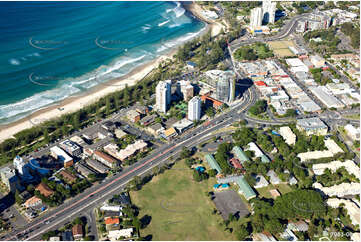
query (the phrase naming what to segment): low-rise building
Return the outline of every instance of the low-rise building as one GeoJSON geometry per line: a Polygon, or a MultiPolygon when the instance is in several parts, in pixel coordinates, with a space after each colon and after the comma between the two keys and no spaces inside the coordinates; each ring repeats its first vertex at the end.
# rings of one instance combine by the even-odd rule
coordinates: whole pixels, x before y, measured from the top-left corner
{"type": "Polygon", "coordinates": [[[68,139],[60,143],[59,146],[69,154],[74,157],[80,157],[82,153],[82,150],[80,146],[79,146],[74,142],[68,139]]]}
{"type": "Polygon", "coordinates": [[[117,241],[121,238],[128,238],[132,237],[133,233],[133,228],[126,228],[128,229],[114,230],[110,230],[108,234],[108,238],[112,241],[117,241]]]}
{"type": "Polygon", "coordinates": [[[284,127],[280,127],[279,132],[282,137],[288,145],[294,145],[296,141],[296,136],[288,126],[282,126],[284,127]]]}
{"type": "Polygon", "coordinates": [[[106,121],[102,123],[102,127],[107,130],[112,132],[114,131],[116,127],[114,123],[115,122],[113,122],[109,120],[106,121]]]}
{"type": "Polygon", "coordinates": [[[324,105],[328,108],[343,108],[345,105],[339,100],[324,86],[312,86],[314,87],[309,87],[309,89],[324,105]]]}
{"type": "Polygon", "coordinates": [[[87,165],[88,165],[92,168],[100,173],[106,173],[110,170],[108,166],[106,166],[100,162],[97,161],[92,159],[87,159],[89,160],[86,160],[87,165]]]}
{"type": "Polygon", "coordinates": [[[260,233],[253,233],[252,238],[255,241],[277,241],[273,236],[273,235],[267,232],[264,232],[260,233]]]}
{"type": "Polygon", "coordinates": [[[326,135],[328,130],[328,128],[326,124],[320,119],[316,117],[312,117],[314,118],[310,118],[298,119],[297,121],[296,128],[300,130],[306,132],[307,135],[313,135],[311,134],[318,135],[326,135]]]}
{"type": "Polygon", "coordinates": [[[32,197],[26,200],[23,204],[24,207],[26,208],[30,208],[34,207],[39,206],[42,204],[42,200],[39,198],[35,196],[32,197]]]}
{"type": "Polygon", "coordinates": [[[252,142],[250,142],[247,146],[247,147],[246,151],[247,150],[253,151],[255,155],[255,157],[260,157],[262,162],[265,163],[269,163],[270,161],[269,159],[262,151],[257,145],[256,143],[252,142]]]}
{"type": "MultiPolygon", "coordinates": [[[[128,145],[125,149],[120,150],[114,154],[119,160],[123,161],[128,158],[132,156],[138,152],[141,152],[145,150],[147,146],[147,143],[142,140],[138,140],[133,144],[128,145]]],[[[105,150],[105,147],[104,148],[105,150]]]]}
{"type": "Polygon", "coordinates": [[[147,126],[147,131],[156,136],[160,135],[162,131],[163,133],[164,129],[164,128],[161,123],[155,123],[155,124],[148,127],[147,126]]]}
{"type": "Polygon", "coordinates": [[[325,66],[325,59],[317,55],[312,55],[311,57],[310,55],[310,59],[309,57],[311,63],[313,64],[315,68],[320,68],[324,66],[325,66]]]}
{"type": "Polygon", "coordinates": [[[205,157],[205,159],[211,168],[211,169],[215,169],[216,170],[219,175],[222,171],[219,165],[215,159],[214,158],[212,154],[206,154],[205,157]]]}
{"type": "Polygon", "coordinates": [[[265,178],[264,176],[259,174],[260,175],[255,175],[254,177],[256,181],[254,187],[254,188],[258,189],[256,188],[260,188],[265,187],[269,185],[269,183],[265,178]]]}
{"type": "Polygon", "coordinates": [[[169,128],[163,131],[160,135],[164,138],[168,140],[172,138],[173,137],[177,136],[178,134],[175,128],[174,127],[170,127],[172,128],[169,128]]]}
{"type": "Polygon", "coordinates": [[[79,145],[82,146],[86,145],[86,142],[79,136],[76,135],[72,137],[69,139],[73,142],[74,142],[79,145]]]}
{"type": "Polygon", "coordinates": [[[322,163],[314,164],[312,165],[312,169],[315,175],[322,175],[326,169],[330,169],[332,172],[336,172],[339,168],[344,167],[347,171],[350,175],[351,174],[355,175],[356,179],[360,177],[360,168],[351,160],[347,160],[343,162],[337,160],[329,163],[322,163]]]}
{"type": "Polygon", "coordinates": [[[94,152],[93,157],[104,164],[105,165],[111,168],[114,168],[119,166],[119,162],[116,159],[109,155],[101,151],[97,150],[95,151],[94,152]]]}
{"type": "Polygon", "coordinates": [[[59,174],[60,175],[68,182],[70,183],[74,183],[76,181],[77,177],[70,172],[66,170],[65,171],[64,169],[60,171],[59,174]]]}
{"type": "Polygon", "coordinates": [[[329,198],[327,201],[327,205],[334,208],[339,208],[341,204],[344,204],[344,208],[346,209],[348,214],[350,217],[352,224],[356,226],[360,224],[360,208],[353,202],[349,200],[345,199],[333,198],[329,198]]]}
{"type": "Polygon", "coordinates": [[[158,116],[155,114],[147,116],[146,116],[140,120],[140,124],[144,126],[147,126],[151,124],[156,120],[154,119],[158,116]]]}
{"type": "Polygon", "coordinates": [[[40,194],[41,194],[46,197],[48,197],[54,194],[54,191],[48,187],[48,185],[42,182],[34,189],[40,192],[40,194]]]}
{"type": "Polygon", "coordinates": [[[173,124],[173,128],[174,128],[180,133],[182,133],[192,127],[193,127],[194,123],[191,121],[185,118],[181,120],[180,120],[177,122],[173,124]]]}
{"type": "Polygon", "coordinates": [[[120,224],[120,219],[118,218],[106,218],[105,220],[105,224],[108,225],[116,225],[120,224]]]}
{"type": "Polygon", "coordinates": [[[277,185],[278,183],[279,185],[281,181],[280,179],[274,171],[275,170],[269,170],[266,175],[268,176],[271,183],[272,184],[277,185]]]}
{"type": "Polygon", "coordinates": [[[272,189],[268,191],[270,192],[270,193],[273,198],[274,199],[275,199],[279,196],[281,195],[277,189],[272,189]]]}
{"type": "Polygon", "coordinates": [[[232,152],[239,161],[243,164],[243,162],[247,162],[250,161],[246,154],[245,153],[239,146],[234,146],[232,150],[232,152]]]}
{"type": "Polygon", "coordinates": [[[76,163],[74,166],[77,171],[82,175],[86,177],[87,177],[91,174],[96,174],[93,171],[84,165],[80,163],[76,163]]]}
{"type": "Polygon", "coordinates": [[[360,140],[360,127],[356,128],[351,124],[347,124],[344,128],[348,136],[353,140],[360,140]]]}
{"type": "Polygon", "coordinates": [[[335,196],[339,197],[343,197],[349,195],[355,195],[360,194],[360,183],[343,183],[329,187],[324,187],[319,183],[317,182],[313,184],[313,186],[314,188],[319,190],[329,197],[335,196]]]}
{"type": "Polygon", "coordinates": [[[116,137],[116,138],[120,139],[127,135],[128,134],[121,129],[115,129],[114,133],[116,137]]]}
{"type": "Polygon", "coordinates": [[[55,146],[50,148],[51,156],[58,160],[60,162],[66,167],[72,166],[74,162],[72,157],[67,154],[64,150],[57,146],[55,146]]]}
{"type": "Polygon", "coordinates": [[[127,117],[130,121],[135,123],[136,122],[140,120],[141,118],[141,114],[140,114],[135,110],[129,110],[127,113],[127,117]]]}
{"type": "Polygon", "coordinates": [[[74,240],[79,240],[83,238],[83,229],[81,224],[75,224],[72,228],[72,232],[74,240]]]}

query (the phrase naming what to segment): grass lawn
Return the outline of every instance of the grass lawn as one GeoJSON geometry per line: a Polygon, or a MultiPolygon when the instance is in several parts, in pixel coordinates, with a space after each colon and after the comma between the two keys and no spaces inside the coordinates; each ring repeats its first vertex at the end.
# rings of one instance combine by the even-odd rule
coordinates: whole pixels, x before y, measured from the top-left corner
{"type": "Polygon", "coordinates": [[[260,197],[271,198],[273,198],[270,192],[269,191],[273,189],[277,189],[281,194],[282,195],[291,191],[292,191],[292,189],[289,185],[285,184],[281,184],[275,185],[270,184],[268,186],[256,189],[259,194],[260,197]]]}
{"type": "Polygon", "coordinates": [[[146,215],[151,216],[151,222],[147,227],[141,230],[141,237],[152,235],[152,240],[236,240],[235,236],[224,230],[219,224],[222,220],[221,215],[211,214],[215,206],[207,196],[206,192],[212,191],[212,187],[216,181],[214,177],[199,183],[193,181],[192,170],[185,166],[184,162],[180,161],[171,169],[162,174],[155,177],[139,191],[132,191],[130,194],[132,202],[140,208],[140,212],[139,219],[146,215]]]}
{"type": "Polygon", "coordinates": [[[360,115],[358,114],[355,114],[351,115],[346,115],[343,117],[356,120],[360,120],[360,115]]]}

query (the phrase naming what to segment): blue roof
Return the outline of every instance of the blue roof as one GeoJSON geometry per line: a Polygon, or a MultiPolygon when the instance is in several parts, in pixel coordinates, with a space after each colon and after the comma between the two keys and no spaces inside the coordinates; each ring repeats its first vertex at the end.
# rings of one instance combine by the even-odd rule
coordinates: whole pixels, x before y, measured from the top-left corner
{"type": "Polygon", "coordinates": [[[228,188],[230,186],[227,184],[222,184],[223,189],[224,188],[228,188]]]}
{"type": "Polygon", "coordinates": [[[217,183],[218,184],[214,184],[213,187],[213,188],[217,188],[221,185],[217,183]]]}
{"type": "Polygon", "coordinates": [[[196,67],[196,63],[195,63],[191,61],[187,61],[187,65],[192,65],[190,66],[196,67]]]}

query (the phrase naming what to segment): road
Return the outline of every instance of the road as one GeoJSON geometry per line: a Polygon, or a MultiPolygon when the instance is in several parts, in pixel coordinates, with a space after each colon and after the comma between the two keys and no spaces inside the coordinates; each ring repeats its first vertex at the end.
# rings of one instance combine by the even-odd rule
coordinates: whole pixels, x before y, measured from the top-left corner
{"type": "Polygon", "coordinates": [[[24,239],[24,231],[26,234],[26,240],[32,240],[39,237],[39,235],[47,231],[55,228],[71,218],[73,218],[86,211],[103,201],[113,194],[117,193],[135,176],[139,176],[151,171],[152,168],[163,164],[168,161],[170,157],[180,153],[183,147],[195,146],[211,133],[224,126],[229,125],[241,118],[240,114],[236,111],[244,111],[252,102],[252,95],[245,95],[242,102],[231,108],[229,112],[218,115],[206,126],[202,125],[196,128],[174,141],[160,147],[145,158],[126,168],[121,172],[97,185],[95,185],[87,189],[82,193],[60,205],[52,210],[47,212],[46,217],[39,218],[28,224],[21,229],[12,232],[6,235],[2,240],[11,240],[24,239]]]}
{"type": "Polygon", "coordinates": [[[299,15],[294,17],[290,20],[282,27],[277,35],[269,37],[262,37],[254,38],[247,40],[242,40],[238,39],[233,41],[234,42],[230,43],[232,48],[232,52],[241,46],[251,44],[256,42],[269,41],[273,41],[280,40],[287,37],[288,36],[293,33],[293,32],[297,26],[297,22],[300,20],[307,18],[310,14],[311,13],[304,13],[306,14],[299,15]]]}
{"type": "MultiPolygon", "coordinates": [[[[255,101],[257,97],[254,87],[250,86],[245,92],[240,103],[231,107],[229,111],[221,114],[212,119],[207,126],[201,125],[189,131],[184,135],[169,143],[162,145],[149,155],[136,163],[126,168],[121,172],[105,180],[100,184],[95,185],[87,189],[82,193],[67,201],[63,204],[47,212],[46,217],[38,218],[17,231],[13,231],[7,234],[2,240],[30,240],[39,239],[41,234],[50,230],[58,228],[63,224],[77,216],[84,214],[107,199],[112,195],[118,193],[133,177],[143,175],[153,169],[166,163],[172,157],[181,152],[183,147],[195,147],[205,139],[208,139],[210,134],[219,129],[242,119],[246,119],[252,122],[264,124],[281,124],[288,123],[288,121],[276,120],[269,121],[253,119],[245,115],[247,110],[255,101]]],[[[296,21],[303,16],[299,16],[299,18],[293,18],[282,31],[279,36],[272,38],[272,40],[284,38],[290,34],[295,27],[296,21]]],[[[244,77],[243,73],[240,73],[234,68],[236,74],[242,80],[244,77]]],[[[230,54],[232,50],[230,46],[228,46],[230,54]]],[[[234,66],[233,58],[231,59],[233,68],[234,66]]],[[[252,39],[253,42],[258,40],[252,39]]]]}

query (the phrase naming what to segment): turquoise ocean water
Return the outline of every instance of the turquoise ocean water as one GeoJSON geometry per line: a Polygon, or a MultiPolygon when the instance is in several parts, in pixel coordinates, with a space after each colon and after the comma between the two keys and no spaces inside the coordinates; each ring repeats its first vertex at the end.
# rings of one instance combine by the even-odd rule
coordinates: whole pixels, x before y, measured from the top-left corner
{"type": "Polygon", "coordinates": [[[0,85],[0,124],[8,123],[23,117],[39,109],[60,101],[67,97],[81,93],[108,80],[125,75],[137,66],[152,60],[168,51],[172,48],[195,36],[204,28],[204,24],[186,13],[178,2],[0,2],[0,85]]]}

